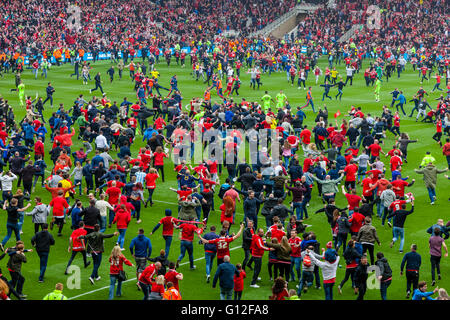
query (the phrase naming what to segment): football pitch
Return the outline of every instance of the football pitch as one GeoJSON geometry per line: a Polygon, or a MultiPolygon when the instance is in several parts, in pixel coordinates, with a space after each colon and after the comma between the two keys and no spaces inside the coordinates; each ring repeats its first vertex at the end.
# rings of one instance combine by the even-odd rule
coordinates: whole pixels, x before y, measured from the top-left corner
{"type": "MultiPolygon", "coordinates": [[[[406,190],[415,195],[415,212],[406,218],[404,253],[408,252],[412,243],[418,244],[418,252],[423,257],[419,280],[426,280],[430,289],[431,277],[427,229],[440,218],[449,221],[448,182],[441,173],[437,179],[437,202],[432,207],[421,175],[414,173],[426,152],[430,151],[436,159],[436,165],[440,170],[448,166],[438,144],[431,138],[435,132],[435,124],[416,122],[414,118],[401,115],[400,131],[408,133],[411,139],[419,141],[408,146],[408,163],[403,165],[402,177],[409,176],[408,182],[416,178],[415,184],[406,190]]],[[[39,259],[35,251],[26,253],[28,261],[21,267],[25,280],[23,293],[31,300],[39,300],[54,289],[55,283],[62,282],[65,286],[64,293],[68,298],[78,300],[103,300],[108,298],[109,281],[109,267],[108,258],[116,238],[105,240],[105,250],[99,273],[101,280],[92,285],[88,279],[91,272],[92,263],[86,270],[79,254],[72,264],[80,267],[80,282],[75,281],[76,274],[65,276],[64,272],[70,256],[69,252],[70,220],[66,221],[62,237],[57,237],[57,230],[51,231],[57,243],[51,249],[44,283],[38,283],[39,269],[39,259]]],[[[373,117],[381,115],[383,105],[391,105],[391,91],[395,88],[402,90],[408,102],[421,86],[417,72],[409,63],[399,79],[396,74],[387,81],[384,77],[382,84],[380,102],[375,102],[374,87],[366,87],[362,73],[369,60],[365,60],[361,72],[354,77],[353,85],[344,87],[342,101],[334,100],[338,88],[332,88],[330,94],[334,99],[321,102],[323,89],[315,84],[314,76],[310,74],[306,83],[307,87],[311,85],[316,110],[326,104],[329,111],[329,122],[334,122],[333,114],[339,110],[343,114],[338,119],[339,126],[351,105],[360,106],[365,114],[370,113],[373,117]]],[[[45,89],[49,80],[55,89],[53,110],[47,102],[44,113],[46,121],[62,102],[67,110],[81,93],[87,101],[94,95],[101,96],[100,90],[90,94],[88,89],[95,88],[93,80],[86,85],[70,75],[73,71],[73,65],[66,64],[60,67],[52,66],[46,79],[39,77],[35,80],[31,70],[25,69],[22,78],[25,85],[25,95],[35,97],[36,93],[45,98],[45,89]]],[[[133,218],[126,233],[124,255],[134,263],[128,248],[132,238],[136,236],[139,228],[143,228],[147,236],[164,215],[164,210],[170,208],[175,216],[177,211],[176,194],[168,189],[177,187],[176,175],[171,160],[165,162],[165,182],[157,180],[153,206],[141,209],[141,225],[133,218]]],[[[295,112],[297,107],[305,104],[306,91],[288,83],[285,72],[266,73],[261,76],[262,85],[259,91],[249,88],[250,76],[244,67],[241,71],[241,82],[240,95],[232,98],[239,103],[243,97],[248,101],[260,101],[266,89],[273,98],[282,89],[295,112]]],[[[194,240],[195,271],[190,271],[187,255],[182,261],[178,270],[185,276],[180,283],[180,291],[183,299],[198,300],[219,299],[219,289],[205,282],[205,263],[203,246],[194,240]]],[[[392,249],[388,246],[392,239],[392,228],[381,225],[381,220],[374,217],[373,222],[381,242],[381,246],[375,245],[375,253],[380,251],[384,253],[393,271],[393,279],[388,291],[388,299],[404,299],[406,292],[406,277],[400,275],[400,265],[403,255],[399,251],[399,240],[392,249]]],[[[190,74],[191,68],[188,62],[185,68],[176,65],[174,60],[169,68],[162,60],[156,67],[160,73],[159,84],[169,88],[170,77],[176,74],[178,78],[178,86],[184,99],[182,105],[187,105],[192,97],[202,97],[207,85],[195,80],[190,74]]],[[[125,70],[121,81],[116,71],[114,82],[110,83],[106,72],[111,63],[107,61],[92,63],[91,78],[98,72],[102,73],[103,88],[111,102],[116,101],[119,106],[124,96],[133,103],[136,98],[134,84],[125,70]]],[[[308,210],[307,231],[314,231],[322,247],[332,239],[329,225],[323,213],[313,214],[323,206],[315,184],[308,210]]],[[[267,268],[267,253],[264,254],[259,290],[249,287],[253,272],[248,269],[242,299],[247,300],[267,300],[271,293],[272,283],[269,279],[267,268]]],[[[10,73],[0,79],[0,92],[14,109],[17,124],[25,116],[25,109],[19,107],[18,95],[9,91],[14,87],[14,75],[10,73]]],[[[144,294],[136,288],[135,268],[124,266],[129,278],[122,286],[122,297],[115,300],[141,300],[144,294]]],[[[342,268],[338,269],[334,291],[334,299],[352,300],[356,298],[351,287],[351,280],[345,284],[342,296],[337,293],[337,286],[345,275],[345,261],[341,259],[342,268]]],[[[231,262],[235,264],[243,261],[242,237],[230,244],[231,262]]],[[[450,289],[450,271],[448,259],[443,257],[441,263],[442,280],[436,281],[439,287],[450,289]]],[[[22,238],[26,248],[31,248],[30,240],[34,233],[34,227],[30,216],[25,216],[22,238]]],[[[164,246],[161,228],[150,237],[153,246],[152,257],[156,257],[164,246]]],[[[427,98],[432,108],[436,106],[440,91],[430,93],[435,83],[433,79],[422,84],[428,94],[427,98]]],[[[215,211],[210,214],[208,225],[216,225],[219,230],[221,200],[217,197],[218,187],[215,198],[215,211]]],[[[175,231],[169,257],[174,262],[180,253],[180,239],[177,231],[175,231]]],[[[310,289],[306,294],[302,294],[301,300],[324,300],[324,290],[310,289]]],[[[40,196],[46,205],[51,201],[51,194],[37,184],[36,189],[32,196],[40,196]]],[[[139,148],[145,146],[141,135],[137,135],[131,149],[133,159],[137,156],[139,148]]],[[[45,161],[50,170],[53,165],[48,153],[53,147],[48,133],[45,144],[45,161]]],[[[396,139],[388,130],[382,148],[386,152],[392,149],[396,139]]],[[[6,235],[6,210],[0,210],[0,239],[6,235]]],[[[304,110],[308,116],[304,122],[311,129],[315,124],[314,120],[316,116],[309,107],[304,110]]],[[[365,300],[380,300],[380,290],[367,290],[365,300]]],[[[347,205],[345,197],[340,192],[336,198],[336,205],[341,208],[347,205]]],[[[79,128],[74,124],[76,132],[73,141],[72,151],[78,150],[82,143],[76,139],[79,128]]],[[[237,204],[236,222],[243,220],[242,202],[237,204]]],[[[3,273],[10,279],[5,257],[0,263],[3,273]]],[[[390,180],[389,159],[382,156],[387,168],[386,178],[390,180]]],[[[414,104],[409,101],[404,108],[408,116],[414,104]]],[[[327,64],[326,58],[320,58],[319,67],[324,70],[327,64]]],[[[345,64],[336,66],[345,80],[345,64]]],[[[87,195],[77,195],[86,207],[87,195]]],[[[220,183],[224,183],[227,173],[225,169],[220,177],[220,183]]],[[[258,226],[265,226],[264,218],[260,214],[258,226]]],[[[14,235],[4,247],[14,246],[14,235]]],[[[212,92],[212,100],[221,103],[216,93],[212,92]]],[[[112,233],[117,230],[114,225],[104,233],[112,233]]],[[[289,289],[294,289],[298,281],[289,283],[289,289]]],[[[232,232],[238,232],[238,224],[232,226],[232,232]]],[[[110,154],[115,159],[117,153],[111,149],[110,154]]],[[[300,164],[305,159],[300,151],[300,164]]],[[[358,194],[362,193],[362,187],[358,185],[358,194]]],[[[215,260],[211,280],[216,269],[215,260]]],[[[323,75],[318,83],[323,83],[323,75]]],[[[16,191],[16,181],[12,191],[16,191]]]]}

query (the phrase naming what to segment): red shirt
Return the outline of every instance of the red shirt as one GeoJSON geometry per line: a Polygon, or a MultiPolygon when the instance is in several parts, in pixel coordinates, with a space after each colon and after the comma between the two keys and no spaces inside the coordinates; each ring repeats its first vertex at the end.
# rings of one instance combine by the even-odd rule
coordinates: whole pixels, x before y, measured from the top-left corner
{"type": "Polygon", "coordinates": [[[306,172],[310,169],[308,168],[314,164],[314,161],[313,160],[309,158],[305,158],[303,165],[303,172],[306,172]]]}
{"type": "Polygon", "coordinates": [[[159,176],[158,174],[154,173],[148,173],[145,177],[146,187],[149,189],[155,189],[156,187],[155,181],[159,176]]]}
{"type": "Polygon", "coordinates": [[[182,230],[181,239],[182,240],[188,241],[192,242],[194,238],[194,234],[197,228],[194,224],[188,223],[184,223],[180,225],[180,229],[182,230]]]}
{"type": "Polygon", "coordinates": [[[165,236],[172,236],[173,234],[174,227],[173,225],[173,221],[177,219],[171,216],[167,216],[163,218],[158,222],[163,226],[163,230],[162,235],[165,236]]]}
{"type": "Polygon", "coordinates": [[[365,196],[371,196],[373,193],[370,185],[374,183],[372,179],[368,177],[362,180],[363,189],[363,193],[361,193],[365,196]]]}
{"type": "Polygon", "coordinates": [[[165,158],[169,157],[164,153],[162,152],[158,152],[153,154],[154,164],[156,166],[163,166],[164,164],[164,158],[165,158]]]}
{"type": "Polygon", "coordinates": [[[406,201],[404,200],[397,200],[393,202],[392,202],[389,208],[393,211],[391,212],[396,212],[396,211],[401,209],[403,204],[406,204],[406,201]]]}
{"type": "Polygon", "coordinates": [[[345,167],[344,171],[346,174],[346,180],[344,181],[353,182],[351,181],[356,181],[356,174],[358,170],[358,167],[354,164],[350,164],[345,167]]]}
{"type": "Polygon", "coordinates": [[[267,248],[265,248],[262,238],[257,234],[254,234],[252,237],[251,248],[251,255],[254,257],[262,257],[264,253],[265,250],[267,250],[267,248]]]}
{"type": "Polygon", "coordinates": [[[391,171],[393,171],[397,170],[398,166],[402,165],[402,159],[398,156],[393,156],[390,161],[391,169],[391,171]]]}
{"type": "Polygon", "coordinates": [[[209,240],[210,245],[211,244],[215,244],[217,249],[217,258],[219,259],[223,259],[226,255],[230,256],[229,247],[229,243],[235,240],[231,237],[220,237],[215,239],[209,240]]]}
{"type": "Polygon", "coordinates": [[[78,239],[78,237],[83,236],[87,234],[87,231],[83,228],[79,228],[75,230],[74,230],[71,235],[72,243],[72,251],[81,251],[85,250],[85,246],[83,241],[80,239],[78,239]]]}
{"type": "Polygon", "coordinates": [[[301,257],[301,249],[300,245],[301,241],[301,238],[297,236],[297,237],[289,239],[289,244],[290,244],[292,249],[291,256],[294,257],[301,257]],[[293,245],[298,245],[298,247],[296,246],[293,245]]]}
{"type": "Polygon", "coordinates": [[[167,273],[165,275],[165,279],[166,283],[171,282],[172,282],[175,288],[179,291],[179,283],[178,285],[179,279],[178,281],[177,277],[179,274],[176,270],[172,269],[169,269],[167,273]]]}
{"type": "Polygon", "coordinates": [[[347,199],[349,206],[349,210],[353,210],[355,207],[359,207],[359,204],[362,199],[357,195],[346,193],[345,195],[347,199]]]}
{"type": "Polygon", "coordinates": [[[369,148],[371,152],[372,156],[378,157],[380,153],[381,149],[381,146],[378,144],[374,144],[376,143],[369,145],[369,148]]]}
{"type": "Polygon", "coordinates": [[[350,230],[351,232],[355,232],[355,233],[359,232],[359,231],[362,226],[365,219],[365,216],[358,212],[353,212],[352,216],[349,219],[350,224],[351,222],[350,230]]]}
{"type": "Polygon", "coordinates": [[[395,194],[400,196],[404,196],[404,192],[406,185],[407,187],[409,183],[401,179],[397,179],[397,180],[391,182],[392,186],[393,186],[393,190],[395,194]]]}
{"type": "Polygon", "coordinates": [[[108,195],[108,202],[113,206],[117,204],[121,193],[121,190],[117,187],[111,187],[106,190],[106,194],[108,195]]]}
{"type": "Polygon", "coordinates": [[[53,216],[56,217],[60,218],[64,216],[64,209],[69,207],[68,203],[67,203],[66,199],[60,196],[56,196],[58,197],[53,198],[49,205],[53,207],[53,216]]]}
{"type": "Polygon", "coordinates": [[[300,138],[301,138],[303,143],[306,144],[310,144],[311,140],[311,131],[307,129],[304,129],[300,134],[300,138]]]}
{"type": "Polygon", "coordinates": [[[191,194],[192,194],[192,190],[190,189],[186,190],[177,190],[177,194],[179,195],[180,200],[186,200],[187,196],[191,194]]]}

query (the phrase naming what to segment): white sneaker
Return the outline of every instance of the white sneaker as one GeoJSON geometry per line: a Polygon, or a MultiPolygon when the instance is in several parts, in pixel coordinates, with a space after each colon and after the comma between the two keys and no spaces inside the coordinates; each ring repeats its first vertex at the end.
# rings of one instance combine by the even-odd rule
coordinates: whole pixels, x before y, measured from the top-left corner
{"type": "Polygon", "coordinates": [[[260,281],[261,281],[261,277],[258,277],[257,280],[260,281]]]}
{"type": "Polygon", "coordinates": [[[125,248],[122,248],[119,250],[124,251],[125,251],[125,248]]]}
{"type": "Polygon", "coordinates": [[[97,281],[98,281],[102,278],[99,276],[96,278],[94,279],[97,281]]]}
{"type": "Polygon", "coordinates": [[[90,280],[91,284],[94,284],[94,279],[91,277],[89,277],[89,282],[90,280]]]}
{"type": "Polygon", "coordinates": [[[256,284],[252,285],[250,285],[250,287],[255,288],[259,288],[261,287],[256,284]]]}

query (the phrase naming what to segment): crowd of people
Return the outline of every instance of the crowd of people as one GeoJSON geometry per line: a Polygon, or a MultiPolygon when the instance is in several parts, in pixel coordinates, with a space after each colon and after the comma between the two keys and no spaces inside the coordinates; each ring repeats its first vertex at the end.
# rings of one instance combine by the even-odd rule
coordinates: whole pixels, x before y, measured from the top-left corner
{"type": "MultiPolygon", "coordinates": [[[[436,125],[434,139],[442,148],[450,167],[450,140],[440,141],[450,128],[449,104],[450,78],[447,22],[440,18],[445,11],[432,0],[417,6],[412,1],[376,2],[386,10],[380,31],[361,29],[351,41],[340,44],[337,39],[363,16],[351,15],[346,11],[365,9],[370,5],[337,1],[337,8],[320,8],[303,21],[291,41],[264,39],[229,39],[217,36],[218,31],[236,27],[244,33],[259,29],[294,6],[295,1],[242,2],[183,2],[145,3],[100,1],[91,6],[79,1],[82,11],[82,34],[62,28],[68,17],[64,2],[47,3],[17,1],[1,8],[4,32],[0,37],[2,71],[15,73],[15,86],[20,104],[27,107],[25,119],[17,119],[13,104],[0,97],[0,113],[1,183],[3,208],[7,213],[6,234],[0,245],[1,259],[8,257],[9,282],[3,273],[0,282],[1,297],[6,300],[11,295],[24,300],[22,266],[33,249],[26,249],[21,237],[24,216],[32,216],[36,234],[30,239],[40,259],[39,281],[44,282],[50,249],[62,235],[70,218],[70,258],[65,269],[66,275],[79,251],[85,267],[94,266],[89,280],[93,285],[102,278],[98,273],[106,241],[117,241],[109,256],[110,299],[122,295],[125,265],[136,268],[136,284],[144,300],[181,299],[179,284],[184,275],[177,271],[187,252],[190,269],[194,270],[194,242],[204,243],[207,284],[214,272],[212,287],[219,283],[221,299],[241,299],[248,270],[252,271],[250,287],[258,289],[264,254],[268,250],[267,266],[273,285],[271,299],[298,299],[314,286],[324,290],[326,300],[332,300],[337,269],[345,263],[346,275],[337,287],[340,294],[349,278],[359,300],[364,299],[371,264],[379,268],[380,295],[383,300],[394,277],[387,258],[374,245],[381,245],[373,222],[375,218],[393,228],[391,248],[400,240],[399,252],[403,254],[407,216],[414,213],[414,195],[404,190],[416,182],[402,175],[402,167],[407,164],[408,144],[417,142],[399,127],[407,99],[416,104],[409,116],[418,111],[416,119],[436,125]],[[53,108],[53,94],[59,88],[48,81],[45,98],[26,96],[23,53],[32,57],[31,70],[44,69],[52,56],[58,64],[69,61],[75,68],[73,75],[88,83],[92,66],[84,58],[84,52],[91,52],[96,62],[101,51],[110,51],[121,79],[127,67],[136,99],[115,102],[103,91],[101,73],[95,74],[93,91],[101,90],[101,97],[78,95],[69,110],[62,102],[50,118],[43,112],[47,100],[53,108]],[[333,123],[326,107],[315,110],[313,88],[324,88],[322,99],[331,99],[330,88],[337,87],[336,100],[344,95],[344,88],[364,78],[366,86],[374,86],[376,102],[384,81],[401,76],[408,63],[418,74],[419,82],[435,77],[435,90],[447,89],[432,107],[422,86],[413,97],[405,97],[401,88],[392,91],[392,104],[384,106],[378,116],[359,107],[351,105],[343,121],[337,112],[333,123]],[[154,235],[161,226],[165,247],[156,258],[152,258],[152,244],[143,229],[124,247],[130,220],[143,223],[142,211],[154,205],[153,195],[169,166],[169,157],[175,166],[178,187],[168,189],[176,193],[178,213],[168,209],[149,235],[154,235]],[[261,78],[285,72],[287,83],[307,90],[305,106],[294,107],[282,90],[273,99],[267,90],[260,101],[237,100],[244,68],[251,76],[250,88],[257,91],[263,83],[261,78]],[[193,80],[204,80],[204,96],[185,103],[175,74],[165,88],[158,80],[160,55],[168,65],[191,66],[193,80]],[[324,207],[314,213],[325,213],[332,239],[318,239],[305,222],[315,188],[324,207]],[[231,265],[229,244],[241,237],[245,260],[231,265]],[[175,229],[181,232],[180,254],[176,261],[168,261],[175,229]],[[45,205],[40,196],[30,198],[39,180],[53,199],[45,205]],[[216,206],[220,211],[220,230],[208,220],[216,206]],[[241,202],[245,217],[237,232],[236,210],[241,202]],[[343,209],[335,206],[340,188],[349,205],[343,209]],[[388,133],[398,139],[392,149],[383,145],[388,133]],[[304,123],[310,105],[315,116],[313,127],[304,123]],[[141,135],[147,146],[138,150],[132,145],[141,135]],[[190,165],[198,147],[207,154],[190,165]],[[172,40],[156,23],[181,36],[172,40]],[[343,62],[346,66],[346,81],[335,68],[343,62]],[[306,88],[306,79],[313,73],[317,86],[306,88]],[[250,144],[249,156],[243,159],[239,150],[250,144]],[[318,59],[326,55],[329,64],[321,70],[318,59]],[[50,161],[44,150],[44,142],[51,142],[50,161]],[[74,136],[83,142],[81,148],[74,149],[74,136]],[[297,282],[297,290],[288,291],[288,283],[297,282]],[[7,246],[14,231],[16,246],[7,246]],[[264,216],[264,227],[258,224],[258,215],[264,216]],[[189,58],[180,48],[190,46],[189,58]],[[385,167],[381,154],[389,159],[389,166],[385,167]],[[117,232],[106,233],[115,223],[117,232]],[[216,257],[218,268],[213,272],[213,261],[216,257]],[[154,12],[153,16],[143,16],[142,12],[154,12]],[[216,19],[225,13],[229,20],[216,19]],[[50,232],[57,227],[57,239],[50,232]],[[134,57],[141,49],[142,59],[134,57]],[[134,259],[127,259],[127,248],[134,259]],[[228,85],[223,91],[222,79],[228,85]]],[[[413,244],[400,265],[407,278],[406,297],[415,300],[429,299],[437,290],[427,292],[427,284],[419,279],[422,249],[413,244]]],[[[450,223],[440,220],[429,228],[432,286],[441,278],[440,259],[448,254],[445,239],[449,238],[450,223]]],[[[436,200],[437,175],[448,170],[435,167],[436,159],[428,152],[415,172],[423,176],[432,206],[436,200]]],[[[45,299],[64,299],[61,283],[45,299]]],[[[108,69],[109,82],[114,82],[115,69],[108,69]]],[[[438,297],[445,298],[447,292],[441,290],[438,297]]]]}

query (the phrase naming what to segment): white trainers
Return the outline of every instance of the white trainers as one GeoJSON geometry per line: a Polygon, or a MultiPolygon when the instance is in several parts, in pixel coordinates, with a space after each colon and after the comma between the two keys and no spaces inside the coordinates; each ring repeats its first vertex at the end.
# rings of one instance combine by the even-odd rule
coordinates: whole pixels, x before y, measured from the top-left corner
{"type": "Polygon", "coordinates": [[[91,284],[94,284],[94,279],[91,277],[89,277],[89,282],[90,280],[91,284]]]}
{"type": "Polygon", "coordinates": [[[94,279],[97,281],[98,281],[102,278],[99,276],[96,278],[94,279]]]}
{"type": "Polygon", "coordinates": [[[258,277],[257,280],[260,281],[261,281],[261,277],[258,277]]]}
{"type": "Polygon", "coordinates": [[[250,287],[255,288],[259,288],[261,287],[256,284],[252,285],[250,285],[250,287]]]}

